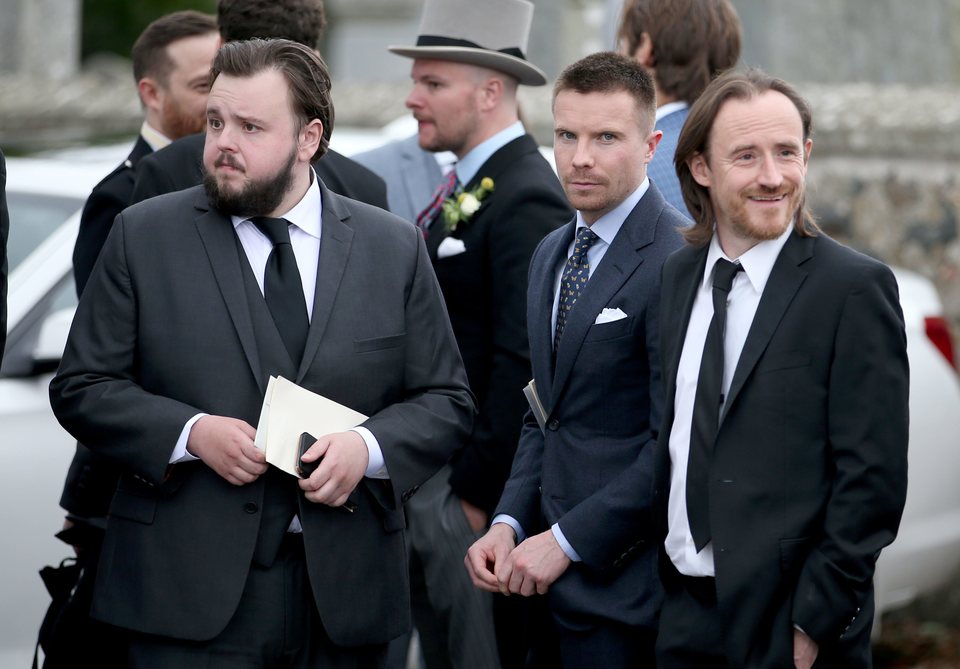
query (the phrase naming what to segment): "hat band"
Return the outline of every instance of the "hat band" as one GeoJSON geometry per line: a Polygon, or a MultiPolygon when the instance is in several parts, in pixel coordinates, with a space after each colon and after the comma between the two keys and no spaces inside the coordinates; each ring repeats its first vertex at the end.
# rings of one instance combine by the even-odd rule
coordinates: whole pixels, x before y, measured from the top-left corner
{"type": "Polygon", "coordinates": [[[481,49],[487,51],[494,51],[526,60],[524,55],[521,49],[517,47],[509,47],[496,50],[485,48],[474,42],[468,40],[451,38],[442,36],[426,35],[422,35],[418,37],[416,46],[442,46],[463,47],[481,49]]]}

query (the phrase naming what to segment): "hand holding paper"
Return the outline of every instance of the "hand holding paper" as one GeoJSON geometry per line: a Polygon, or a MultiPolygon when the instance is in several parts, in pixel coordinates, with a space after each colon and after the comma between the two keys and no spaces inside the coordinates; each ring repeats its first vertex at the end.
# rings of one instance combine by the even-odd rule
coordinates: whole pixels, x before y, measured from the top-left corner
{"type": "Polygon", "coordinates": [[[250,483],[266,472],[268,466],[263,453],[257,449],[254,443],[255,429],[244,421],[229,417],[209,415],[201,418],[192,426],[187,444],[187,450],[193,455],[199,458],[219,475],[233,485],[242,485],[250,483]]]}
{"type": "Polygon", "coordinates": [[[362,437],[356,432],[348,431],[321,436],[304,456],[304,462],[311,462],[322,456],[322,461],[309,478],[301,479],[299,484],[307,500],[332,506],[342,506],[363,477],[368,463],[368,452],[362,437]]]}
{"type": "MultiPolygon", "coordinates": [[[[299,438],[304,431],[319,437],[342,432],[361,424],[367,417],[360,413],[301,387],[282,377],[271,377],[266,392],[256,434],[256,446],[265,453],[267,462],[292,475],[298,476],[296,469],[299,456],[299,438]]],[[[335,458],[335,463],[323,462],[318,470],[326,470],[326,478],[336,462],[341,464],[341,458],[335,458]]],[[[363,447],[362,457],[365,463],[368,455],[362,438],[357,433],[350,433],[363,447]]],[[[345,474],[337,467],[338,479],[345,474]]],[[[325,446],[316,454],[321,455],[327,451],[325,446]]],[[[365,470],[361,470],[361,478],[365,470]]]]}

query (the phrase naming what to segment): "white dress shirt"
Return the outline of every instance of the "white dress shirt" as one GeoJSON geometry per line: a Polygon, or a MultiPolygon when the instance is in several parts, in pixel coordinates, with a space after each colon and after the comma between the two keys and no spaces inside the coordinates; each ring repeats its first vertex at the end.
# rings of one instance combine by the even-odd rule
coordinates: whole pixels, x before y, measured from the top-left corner
{"type": "MultiPolygon", "coordinates": [[[[592,225],[588,226],[579,210],[576,215],[577,220],[574,237],[567,249],[566,260],[573,254],[577,233],[580,228],[588,227],[599,237],[587,251],[588,269],[588,282],[628,216],[633,210],[647,191],[649,186],[649,180],[645,178],[638,188],[614,209],[597,219],[592,225]]],[[[581,557],[565,537],[557,522],[550,527],[553,535],[564,552],[571,561],[580,562],[581,557]]],[[[551,320],[551,333],[555,331],[559,300],[559,289],[566,262],[559,264],[554,284],[554,296],[551,320]]],[[[515,531],[517,544],[521,542],[526,536],[523,529],[515,518],[506,514],[498,514],[490,524],[503,523],[507,524],[515,531]]]]}
{"type": "Polygon", "coordinates": [[[697,554],[689,525],[686,503],[686,480],[694,404],[703,350],[709,325],[713,317],[712,278],[715,263],[720,258],[740,264],[744,270],[735,275],[729,296],[724,339],[724,364],[721,393],[725,396],[729,389],[737,364],[767,281],[779,254],[793,230],[792,223],[779,238],[758,243],[737,259],[732,259],[724,255],[715,233],[710,243],[704,273],[695,297],[678,367],[674,405],[674,421],[669,437],[669,450],[671,465],[671,478],[668,505],[668,534],[665,541],[666,552],[679,572],[689,576],[714,576],[713,544],[709,543],[697,554]]]}
{"type": "MultiPolygon", "coordinates": [[[[302,199],[291,209],[281,216],[292,224],[289,228],[291,241],[301,278],[308,317],[311,321],[315,294],[321,238],[322,220],[322,198],[316,175],[311,171],[311,183],[302,199]]],[[[273,244],[249,219],[233,216],[231,220],[262,294],[264,287],[264,276],[268,258],[273,249],[273,244]]],[[[375,436],[366,427],[358,426],[352,429],[363,438],[367,448],[369,459],[365,476],[372,478],[389,478],[380,446],[375,436]]],[[[184,427],[170,459],[171,463],[198,459],[185,449],[192,426],[205,414],[201,413],[191,418],[184,427]]]]}

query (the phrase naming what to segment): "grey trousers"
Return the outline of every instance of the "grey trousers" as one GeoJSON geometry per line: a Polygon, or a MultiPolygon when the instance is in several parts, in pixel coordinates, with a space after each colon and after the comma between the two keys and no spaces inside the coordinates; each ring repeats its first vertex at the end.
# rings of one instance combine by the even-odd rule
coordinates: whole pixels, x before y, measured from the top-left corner
{"type": "Polygon", "coordinates": [[[414,622],[418,631],[427,669],[496,669],[500,667],[493,621],[493,600],[491,594],[478,589],[472,584],[464,564],[465,552],[480,535],[470,528],[457,496],[452,492],[448,483],[450,471],[446,466],[421,487],[406,504],[414,622]]]}

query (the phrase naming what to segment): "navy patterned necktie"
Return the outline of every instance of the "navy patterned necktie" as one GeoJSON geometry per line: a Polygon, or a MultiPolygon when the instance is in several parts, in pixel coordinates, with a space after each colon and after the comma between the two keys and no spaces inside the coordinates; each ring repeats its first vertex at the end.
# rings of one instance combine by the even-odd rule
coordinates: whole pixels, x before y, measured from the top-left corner
{"type": "Polygon", "coordinates": [[[688,519],[696,548],[698,552],[710,541],[709,510],[709,469],[723,401],[721,390],[724,371],[724,340],[727,302],[734,277],[743,267],[720,258],[714,267],[712,296],[714,309],[713,317],[709,325],[703,351],[694,404],[687,471],[686,496],[688,519]]]}
{"type": "Polygon", "coordinates": [[[589,261],[587,255],[588,251],[599,238],[594,232],[587,227],[581,227],[577,231],[573,252],[567,260],[563,273],[560,284],[554,343],[554,351],[558,350],[560,340],[566,324],[567,317],[587,282],[589,277],[589,261]]]}
{"type": "Polygon", "coordinates": [[[250,220],[271,242],[274,246],[267,260],[264,277],[264,298],[282,339],[292,360],[297,364],[301,361],[309,327],[309,323],[302,283],[291,242],[288,228],[290,223],[284,218],[255,217],[250,220]]]}
{"type": "Polygon", "coordinates": [[[451,169],[449,173],[442,183],[438,186],[433,195],[430,203],[417,217],[416,224],[421,230],[425,239],[428,237],[428,229],[441,210],[443,202],[455,192],[459,184],[456,172],[456,169],[451,169]]]}

